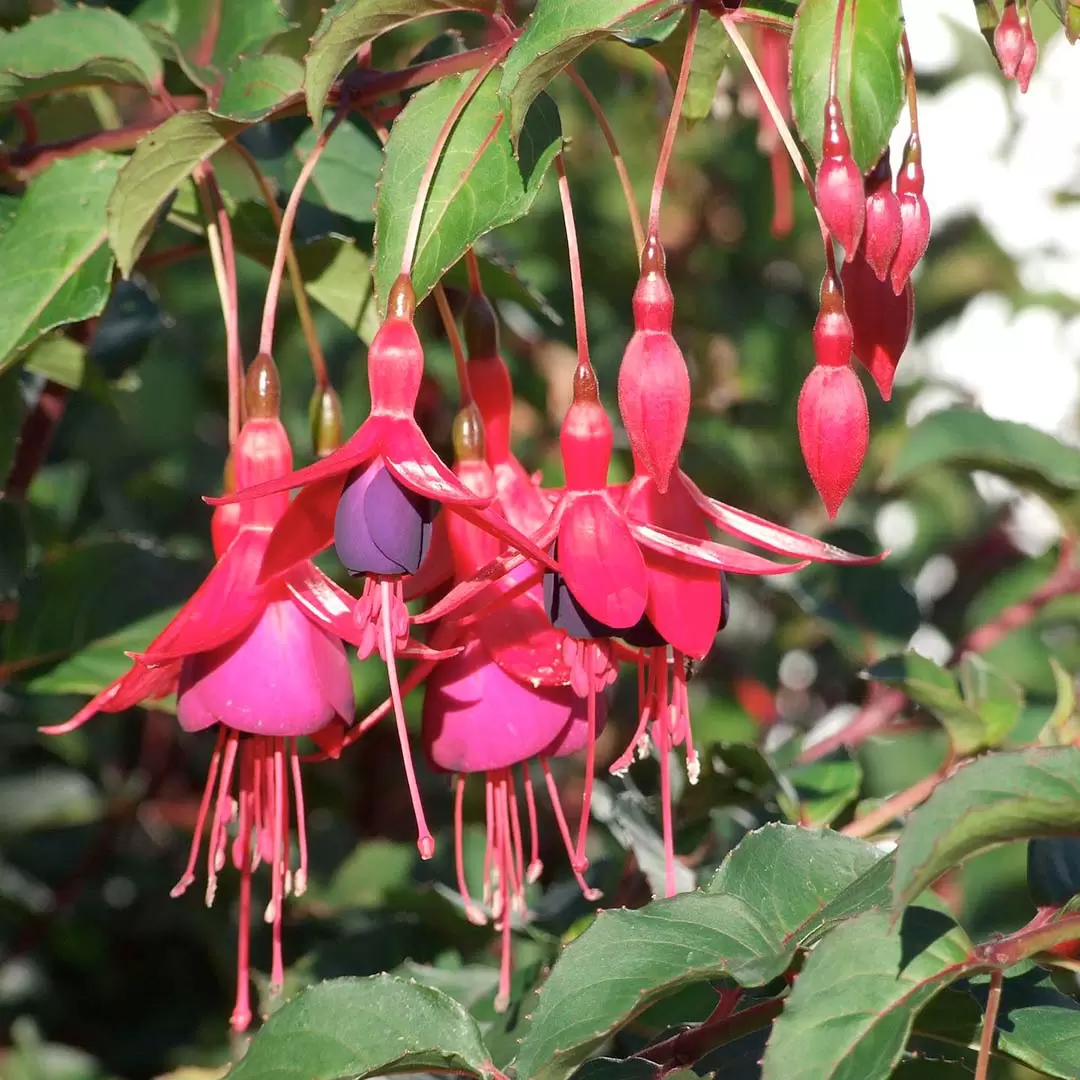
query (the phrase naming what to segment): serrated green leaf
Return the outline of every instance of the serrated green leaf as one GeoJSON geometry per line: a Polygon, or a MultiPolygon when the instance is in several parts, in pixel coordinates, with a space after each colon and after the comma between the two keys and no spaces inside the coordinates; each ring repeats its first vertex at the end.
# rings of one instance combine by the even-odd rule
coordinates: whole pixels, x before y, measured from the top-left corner
{"type": "Polygon", "coordinates": [[[275,38],[292,28],[276,0],[245,0],[241,3],[221,2],[217,0],[143,0],[132,16],[165,55],[175,59],[192,81],[206,90],[214,91],[225,76],[241,58],[259,53],[275,38]]]}
{"type": "Polygon", "coordinates": [[[479,1077],[494,1075],[477,1024],[458,1003],[436,989],[383,973],[369,978],[344,978],[328,980],[309,989],[275,1013],[257,1033],[242,1060],[228,1073],[228,1080],[357,1080],[391,1072],[441,1070],[479,1077]]]}
{"type": "Polygon", "coordinates": [[[1080,832],[1080,747],[1062,747],[991,753],[965,766],[937,787],[929,799],[913,812],[901,836],[897,851],[892,893],[894,906],[899,909],[912,901],[941,874],[977,852],[1011,840],[1080,832]]]}
{"type": "Polygon", "coordinates": [[[117,178],[115,189],[108,200],[108,236],[122,273],[128,277],[157,223],[158,212],[183,180],[201,163],[207,160],[244,129],[244,125],[203,112],[190,112],[173,116],[143,138],[117,178]]]}
{"type": "Polygon", "coordinates": [[[212,112],[217,116],[238,121],[251,122],[262,120],[302,89],[304,72],[301,64],[292,58],[271,54],[244,58],[228,75],[212,112]]]}
{"type": "Polygon", "coordinates": [[[887,1080],[902,1054],[917,1013],[934,995],[972,966],[972,946],[963,930],[942,912],[912,906],[894,926],[886,912],[869,911],[839,926],[810,953],[769,1039],[763,1062],[763,1080],[887,1080]]]}
{"type": "Polygon", "coordinates": [[[147,616],[114,633],[98,639],[38,677],[32,679],[26,684],[29,691],[42,694],[78,694],[92,697],[129,670],[133,664],[127,653],[143,651],[180,609],[176,606],[147,616]]]}
{"type": "MultiPolygon", "coordinates": [[[[899,50],[904,25],[900,0],[879,0],[872,4],[856,5],[852,21],[850,6],[845,11],[836,83],[854,158],[865,173],[877,163],[897,122],[905,96],[899,50]]],[[[801,138],[816,162],[821,160],[827,95],[838,0],[802,0],[796,15],[791,48],[791,97],[793,117],[801,138]]]]}
{"type": "Polygon", "coordinates": [[[0,293],[5,298],[0,308],[0,371],[11,361],[14,351],[25,347],[54,327],[100,314],[108,298],[113,262],[106,243],[105,205],[124,159],[94,151],[56,162],[33,182],[20,204],[14,222],[0,238],[0,293]]]}
{"type": "Polygon", "coordinates": [[[1035,479],[1061,491],[1080,491],[1080,449],[1062,443],[1050,435],[1024,424],[996,419],[974,410],[955,408],[935,413],[919,422],[908,434],[882,481],[886,487],[895,487],[929,467],[947,465],[970,469],[982,469],[1025,483],[1035,479]]]}
{"type": "Polygon", "coordinates": [[[491,13],[497,8],[496,0],[340,0],[325,11],[313,38],[305,63],[306,67],[305,83],[309,113],[316,123],[320,123],[329,93],[333,83],[360,47],[389,30],[425,16],[463,10],[491,13]]]}
{"type": "MultiPolygon", "coordinates": [[[[711,116],[718,82],[733,52],[733,45],[719,18],[700,18],[682,109],[682,116],[689,124],[711,116]]],[[[664,65],[673,86],[677,83],[683,57],[689,21],[684,19],[662,42],[651,47],[649,51],[664,65]]]]}
{"type": "Polygon", "coordinates": [[[850,759],[816,761],[790,769],[784,774],[796,797],[793,801],[783,789],[777,796],[786,816],[791,820],[810,826],[824,826],[830,824],[850,805],[857,799],[862,782],[862,770],[858,762],[850,759]]]}
{"type": "Polygon", "coordinates": [[[567,1076],[619,1028],[661,998],[682,987],[704,979],[727,976],[749,986],[762,984],[785,970],[797,947],[822,929],[823,921],[837,914],[829,902],[843,900],[843,915],[861,909],[860,902],[884,900],[883,883],[871,875],[882,855],[871,845],[835,834],[772,824],[744,839],[723,864],[705,893],[685,894],[635,910],[600,911],[593,923],[565,949],[544,986],[518,1059],[518,1073],[534,1080],[558,1080],[567,1076]],[[873,884],[858,895],[844,896],[865,874],[873,884]]]}
{"type": "Polygon", "coordinates": [[[499,93],[506,103],[509,114],[509,134],[515,141],[524,124],[532,103],[546,86],[579,55],[597,41],[609,36],[645,36],[658,21],[668,17],[676,6],[675,0],[591,0],[587,4],[575,0],[539,0],[520,37],[511,49],[504,62],[499,93]]]}
{"type": "MultiPolygon", "coordinates": [[[[305,201],[325,206],[329,210],[359,224],[368,225],[374,221],[378,177],[383,163],[383,148],[377,141],[349,123],[343,123],[336,130],[326,145],[305,191],[305,201]]],[[[310,126],[293,145],[293,160],[285,170],[290,187],[316,144],[317,134],[310,126]]]]}
{"type": "Polygon", "coordinates": [[[161,60],[136,24],[108,8],[70,7],[39,16],[10,33],[0,36],[0,109],[25,99],[59,91],[102,84],[136,84],[151,90],[161,85],[163,70],[161,60]]]}
{"type": "MultiPolygon", "coordinates": [[[[444,150],[424,208],[411,277],[418,301],[424,298],[443,273],[460,259],[467,248],[483,235],[524,215],[537,195],[547,169],[562,143],[557,108],[547,95],[538,96],[523,126],[516,156],[509,137],[498,92],[499,74],[495,70],[480,86],[458,120],[444,150]],[[494,132],[494,136],[477,158],[477,150],[494,132]]],[[[436,135],[472,78],[468,75],[446,77],[416,94],[397,118],[388,141],[376,208],[375,288],[380,310],[384,309],[389,289],[400,270],[406,235],[419,183],[436,135]]]]}

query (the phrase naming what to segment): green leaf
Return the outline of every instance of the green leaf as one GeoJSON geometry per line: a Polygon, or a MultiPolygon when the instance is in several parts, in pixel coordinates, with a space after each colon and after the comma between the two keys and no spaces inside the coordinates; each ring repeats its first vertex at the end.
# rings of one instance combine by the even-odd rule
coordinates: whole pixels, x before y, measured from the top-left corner
{"type": "Polygon", "coordinates": [[[705,979],[728,976],[747,986],[761,985],[785,970],[799,945],[811,938],[834,916],[844,917],[863,903],[887,901],[887,875],[870,876],[882,855],[871,845],[835,834],[772,824],[746,837],[723,863],[705,893],[685,894],[638,909],[601,911],[592,924],[567,946],[544,986],[518,1059],[518,1074],[536,1080],[556,1080],[567,1076],[620,1027],[666,995],[682,987],[705,979]],[[870,886],[843,898],[867,872],[870,886]]]}
{"type": "Polygon", "coordinates": [[[33,182],[21,202],[15,220],[0,238],[0,294],[5,298],[0,308],[0,370],[7,365],[16,349],[23,348],[54,327],[100,314],[108,298],[113,262],[106,243],[105,206],[124,159],[92,150],[78,157],[57,161],[33,182]]]}
{"type": "Polygon", "coordinates": [[[643,1058],[635,1058],[619,1059],[603,1057],[593,1059],[587,1062],[573,1074],[573,1080],[655,1080],[657,1073],[657,1066],[643,1058]]]}
{"type": "Polygon", "coordinates": [[[0,36],[0,109],[19,101],[59,91],[103,84],[136,84],[153,91],[161,85],[163,70],[161,61],[146,37],[133,22],[106,8],[70,7],[37,17],[11,33],[0,36]]]}
{"type": "Polygon", "coordinates": [[[116,632],[100,638],[43,674],[30,680],[26,686],[30,692],[44,694],[78,694],[92,697],[126,673],[133,664],[127,653],[143,651],[177,613],[180,607],[172,607],[143,618],[116,632]]]}
{"type": "Polygon", "coordinates": [[[24,367],[69,389],[78,389],[82,384],[85,369],[87,348],[69,337],[59,334],[42,340],[27,356],[24,367]]]}
{"type": "Polygon", "coordinates": [[[1070,745],[1080,740],[1080,714],[1078,710],[1076,677],[1068,673],[1052,656],[1049,661],[1053,672],[1056,691],[1056,701],[1053,712],[1040,733],[1039,740],[1041,745],[1053,746],[1070,745]]]}
{"type": "Polygon", "coordinates": [[[1039,969],[1033,969],[1028,976],[1004,979],[1002,1001],[997,1023],[997,1048],[1033,1069],[1061,1080],[1075,1080],[1080,1054],[1080,1006],[1076,1001],[1057,990],[1046,977],[1032,978],[1039,969]]]}
{"type": "Polygon", "coordinates": [[[656,22],[668,16],[676,5],[674,0],[591,0],[587,4],[574,0],[539,0],[523,32],[504,60],[500,93],[509,108],[510,136],[515,139],[525,123],[531,105],[544,88],[579,55],[600,39],[611,35],[646,36],[656,22]]]}
{"type": "Polygon", "coordinates": [[[288,57],[271,54],[244,58],[228,76],[212,111],[214,115],[239,121],[252,122],[264,119],[293,95],[301,92],[304,72],[300,63],[288,57]]]}
{"type": "Polygon", "coordinates": [[[241,57],[257,55],[272,40],[291,28],[276,0],[246,0],[242,3],[231,3],[220,0],[145,0],[131,16],[156,43],[165,55],[175,58],[189,78],[204,89],[213,91],[241,57]]]}
{"type": "MultiPolygon", "coordinates": [[[[682,110],[682,116],[688,123],[708,118],[711,114],[718,81],[726,67],[733,50],[730,39],[720,19],[707,17],[700,18],[682,110]]],[[[681,67],[689,21],[685,19],[680,21],[674,32],[649,50],[664,66],[673,85],[677,82],[681,67]]]]}
{"type": "MultiPolygon", "coordinates": [[[[327,143],[305,191],[305,201],[323,205],[329,210],[359,224],[368,225],[374,221],[378,177],[383,161],[383,149],[374,138],[367,135],[351,123],[342,123],[327,143]]],[[[290,188],[311,152],[318,136],[313,128],[308,127],[293,145],[292,159],[284,171],[290,188]]]]}
{"type": "Polygon", "coordinates": [[[804,825],[823,826],[830,824],[851,804],[857,799],[863,776],[861,766],[851,759],[817,761],[787,770],[785,777],[794,790],[795,799],[791,799],[783,789],[779,793],[778,798],[786,816],[804,825]]]}
{"type": "Polygon", "coordinates": [[[1080,832],[1080,747],[1026,749],[1018,752],[993,752],[965,766],[937,787],[928,800],[913,812],[899,841],[893,885],[893,904],[899,909],[912,901],[941,874],[977,852],[1011,840],[1080,832]]]}
{"type": "Polygon", "coordinates": [[[893,926],[887,913],[870,910],[838,927],[810,953],[769,1039],[763,1062],[762,1080],[887,1080],[902,1054],[917,1013],[940,990],[962,975],[971,963],[972,945],[963,931],[945,913],[914,906],[893,926]]]}
{"type": "MultiPolygon", "coordinates": [[[[877,163],[898,120],[905,94],[899,52],[903,23],[900,0],[881,0],[855,7],[853,31],[850,9],[846,7],[837,73],[838,94],[856,162],[865,173],[877,163]]],[[[793,116],[800,135],[815,161],[821,161],[824,121],[838,0],[802,0],[796,16],[791,49],[791,96],[793,116]]]]}
{"type": "Polygon", "coordinates": [[[320,123],[329,93],[333,83],[360,47],[387,31],[424,16],[464,10],[492,13],[497,7],[496,0],[340,0],[325,11],[313,38],[306,60],[305,83],[309,113],[316,123],[320,123]]]}
{"type": "MultiPolygon", "coordinates": [[[[6,375],[0,375],[0,486],[5,481],[14,459],[17,441],[23,418],[23,407],[18,376],[13,372],[6,375]]],[[[0,593],[4,590],[0,584],[0,593]]]]}
{"type": "Polygon", "coordinates": [[[949,734],[955,753],[959,756],[968,756],[982,749],[999,744],[1015,726],[1023,707],[1023,694],[1019,687],[989,667],[983,659],[968,653],[961,662],[957,676],[918,653],[909,652],[881,660],[864,672],[867,678],[901,687],[911,700],[924,707],[940,720],[949,734]]]}
{"type": "Polygon", "coordinates": [[[935,413],[921,421],[910,431],[882,481],[887,487],[894,487],[922,472],[929,466],[948,465],[971,469],[983,469],[1023,483],[1040,482],[1062,491],[1080,491],[1080,449],[1063,444],[1052,436],[1024,424],[992,418],[983,413],[961,408],[954,408],[935,413]]]}
{"type": "MultiPolygon", "coordinates": [[[[444,149],[424,210],[411,276],[418,302],[474,242],[489,231],[523,217],[537,195],[545,173],[562,142],[557,108],[546,94],[537,99],[522,130],[516,156],[511,144],[498,94],[498,72],[493,72],[482,84],[463,111],[444,149]],[[477,150],[494,132],[494,136],[478,158],[477,150]]],[[[469,74],[447,77],[417,93],[396,120],[388,141],[376,208],[375,284],[380,310],[384,309],[387,294],[400,269],[407,230],[419,183],[437,133],[470,81],[469,74]]]]}
{"type": "Polygon", "coordinates": [[[365,978],[330,979],[309,989],[275,1013],[257,1033],[243,1059],[228,1073],[228,1080],[357,1080],[390,1072],[438,1070],[485,1078],[494,1074],[476,1022],[452,999],[436,989],[386,974],[365,978]]]}
{"type": "Polygon", "coordinates": [[[143,138],[117,178],[116,186],[108,202],[108,236],[122,273],[128,277],[157,223],[158,212],[180,183],[187,178],[198,165],[208,159],[241,131],[244,125],[203,112],[190,112],[173,116],[143,138]]]}

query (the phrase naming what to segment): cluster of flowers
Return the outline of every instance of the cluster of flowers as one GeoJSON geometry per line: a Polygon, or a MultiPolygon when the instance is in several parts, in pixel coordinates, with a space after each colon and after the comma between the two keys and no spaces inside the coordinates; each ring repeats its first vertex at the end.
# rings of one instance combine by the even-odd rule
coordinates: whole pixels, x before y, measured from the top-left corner
{"type": "Polygon", "coordinates": [[[1014,80],[1022,93],[1026,93],[1038,59],[1038,44],[1033,34],[1026,1],[1021,5],[1012,0],[1008,0],[994,32],[994,46],[1001,68],[1007,79],[1014,80]]]}
{"type": "Polygon", "coordinates": [[[423,858],[435,850],[416,780],[401,696],[423,683],[422,746],[431,766],[457,775],[455,827],[458,882],[471,920],[493,920],[503,934],[500,1006],[508,1003],[512,916],[525,913],[525,886],[540,874],[535,796],[528,762],[538,759],[574,873],[587,896],[597,898],[583,877],[596,737],[606,718],[605,692],[622,662],[637,666],[639,723],[629,746],[611,768],[618,773],[654,744],[661,763],[668,892],[676,888],[668,763],[671,747],[684,746],[691,781],[700,768],[691,737],[686,660],[705,657],[727,616],[726,573],[783,574],[813,561],[870,562],[707,497],[677,466],[691,402],[686,363],[672,335],[674,302],[658,240],[649,237],[633,302],[635,332],[627,347],[618,385],[619,408],[633,448],[634,476],[625,486],[607,484],[613,434],[588,357],[581,357],[560,438],[566,486],[548,491],[527,474],[510,449],[512,383],[499,351],[496,314],[483,294],[473,293],[463,314],[471,396],[455,423],[453,470],[441,462],[413,419],[424,355],[413,321],[413,289],[405,274],[393,285],[387,317],[368,349],[371,413],[353,436],[327,457],[294,473],[289,441],[278,417],[278,377],[271,357],[259,354],[245,377],[245,420],[229,461],[237,490],[212,501],[215,566],[202,586],[124,675],[55,732],[73,730],[99,711],[116,712],[176,692],[180,726],[189,733],[215,728],[217,736],[190,856],[174,896],[192,884],[204,831],[208,904],[227,861],[240,873],[238,989],[232,1024],[240,1031],[250,1024],[249,956],[253,871],[263,862],[270,868],[271,986],[283,985],[282,907],[285,896],[303,894],[308,874],[299,740],[313,739],[324,755],[335,756],[384,715],[394,715],[423,858]],[[482,904],[470,898],[462,860],[462,798],[468,775],[483,774],[488,817],[482,904]],[[388,669],[391,698],[356,725],[346,642],[364,658],[378,652],[388,669]],[[587,780],[575,838],[565,818],[548,761],[585,750],[587,780]],[[332,544],[349,575],[365,583],[358,599],[317,570],[310,558],[332,544]],[[779,562],[712,540],[710,526],[797,562],[779,562]],[[410,613],[409,600],[434,597],[425,611],[410,613]],[[527,862],[520,810],[523,801],[530,835],[527,862]],[[415,661],[406,679],[398,679],[397,661],[415,661]]]}

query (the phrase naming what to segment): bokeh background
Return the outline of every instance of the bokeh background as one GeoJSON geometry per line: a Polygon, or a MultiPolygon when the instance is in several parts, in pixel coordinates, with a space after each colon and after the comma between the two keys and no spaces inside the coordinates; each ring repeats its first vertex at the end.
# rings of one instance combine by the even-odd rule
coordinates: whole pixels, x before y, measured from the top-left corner
{"type": "MultiPolygon", "coordinates": [[[[911,0],[906,15],[916,65],[933,243],[916,280],[916,327],[891,404],[872,399],[873,443],[857,489],[830,525],[802,465],[795,432],[795,399],[812,359],[809,333],[822,269],[821,244],[806,195],[796,191],[796,229],[784,239],[770,235],[773,201],[768,163],[757,147],[756,99],[735,63],[720,82],[711,118],[680,134],[662,219],[680,340],[692,369],[695,406],[682,465],[708,493],[785,524],[867,550],[887,545],[894,555],[878,569],[806,571],[790,582],[733,579],[731,621],[693,681],[695,740],[709,749],[703,783],[681,791],[677,820],[685,888],[709,873],[743,833],[770,819],[846,822],[861,802],[897,791],[941,763],[947,743],[931,719],[915,716],[808,778],[790,766],[800,740],[822,739],[849,720],[865,693],[866,664],[909,644],[943,662],[955,641],[1045,580],[1055,564],[1062,503],[994,476],[935,466],[890,486],[885,473],[919,418],[958,402],[1077,441],[1080,331],[1080,130],[1072,117],[1080,92],[1080,59],[1056,33],[1024,98],[1002,79],[966,0],[911,0]]],[[[219,490],[226,443],[223,329],[207,257],[152,266],[118,290],[88,351],[70,338],[47,339],[20,374],[3,374],[31,402],[46,376],[78,386],[22,509],[1,505],[0,760],[0,1076],[5,1080],[136,1080],[166,1074],[210,1080],[233,1051],[227,1033],[234,960],[233,883],[226,875],[214,910],[203,908],[198,891],[168,899],[186,853],[211,745],[180,733],[168,708],[101,717],[73,735],[46,740],[36,726],[64,719],[123,668],[123,649],[137,648],[201,579],[211,560],[204,494],[219,490]]],[[[515,935],[519,1007],[497,1020],[492,1008],[498,954],[492,933],[468,924],[450,884],[447,778],[422,776],[431,817],[442,824],[436,861],[418,864],[394,732],[376,727],[342,759],[306,773],[314,867],[309,895],[287,909],[290,988],[330,975],[404,969],[469,1003],[509,1059],[539,971],[589,910],[577,893],[546,813],[547,874],[537,888],[532,920],[515,935]]],[[[573,365],[570,287],[557,193],[550,180],[531,214],[485,244],[533,294],[499,271],[504,352],[514,374],[519,456],[553,483],[560,479],[556,437],[573,365]]],[[[591,350],[608,401],[627,338],[637,259],[620,190],[602,137],[574,86],[554,84],[569,144],[567,159],[582,245],[591,350]]],[[[371,144],[364,168],[350,175],[352,217],[301,221],[305,266],[317,274],[346,237],[355,268],[333,280],[335,312],[317,304],[317,325],[351,430],[366,410],[365,342],[372,325],[360,251],[369,250],[378,153],[371,144]]],[[[593,833],[594,877],[608,905],[644,903],[661,871],[654,761],[642,762],[625,781],[603,779],[593,833]]],[[[610,118],[644,209],[671,90],[648,54],[613,43],[591,50],[578,66],[610,118]]],[[[1080,668],[1079,598],[1061,598],[987,657],[1026,688],[1027,704],[1015,740],[1032,739],[1053,705],[1052,654],[1070,671],[1080,668]]],[[[974,860],[944,891],[974,935],[1015,928],[1031,915],[1021,845],[974,860]]],[[[287,425],[300,460],[311,456],[307,406],[314,382],[289,297],[282,301],[277,351],[287,425]]],[[[456,401],[452,360],[433,308],[421,312],[430,379],[421,399],[427,431],[445,452],[456,401]]],[[[69,95],[38,110],[43,139],[94,128],[102,108],[126,109],[122,96],[69,95]]],[[[248,145],[286,190],[298,167],[292,146],[304,125],[286,121],[253,133],[248,145]]],[[[376,65],[391,68],[423,47],[454,48],[435,19],[377,43],[376,65]]],[[[248,356],[254,351],[266,271],[256,259],[240,260],[242,332],[248,356]]],[[[622,1039],[639,1039],[709,1007],[710,995],[687,993],[644,1015],[622,1039]]],[[[634,727],[634,688],[618,685],[600,755],[610,762],[634,727]]],[[[190,242],[192,195],[182,192],[153,250],[190,242]]],[[[386,683],[378,663],[355,664],[360,713],[383,699],[386,683]]],[[[227,155],[218,170],[242,217],[253,198],[227,155]]],[[[570,814],[580,791],[580,763],[565,762],[559,775],[570,814]]],[[[295,0],[289,13],[309,31],[319,5],[295,0]]],[[[483,857],[482,824],[469,833],[471,862],[483,857]]],[[[1054,28],[1048,10],[1034,9],[1043,38],[1054,28]]],[[[0,13],[9,26],[25,14],[7,2],[0,13]]],[[[630,467],[622,436],[615,479],[630,467]]],[[[254,942],[255,964],[268,954],[268,939],[254,942]]],[[[469,816],[483,820],[479,784],[469,816]]]]}

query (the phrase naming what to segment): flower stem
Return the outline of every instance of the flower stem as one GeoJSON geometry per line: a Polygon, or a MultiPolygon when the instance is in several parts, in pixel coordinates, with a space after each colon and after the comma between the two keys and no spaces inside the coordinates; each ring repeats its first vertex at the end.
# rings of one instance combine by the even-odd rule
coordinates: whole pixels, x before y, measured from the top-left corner
{"type": "Polygon", "coordinates": [[[441,283],[437,283],[433,290],[435,299],[454,358],[460,393],[462,408],[472,401],[471,390],[463,345],[454,316],[441,283]]]}
{"type": "Polygon", "coordinates": [[[916,81],[907,33],[905,29],[901,37],[901,48],[903,61],[905,86],[909,116],[910,125],[912,132],[917,135],[919,131],[916,81]]]}
{"type": "Polygon", "coordinates": [[[243,365],[239,335],[238,301],[235,256],[230,224],[212,168],[208,163],[203,163],[192,173],[204,219],[207,238],[225,326],[228,393],[228,425],[230,446],[236,441],[242,421],[242,383],[243,365]]]}
{"type": "Polygon", "coordinates": [[[1002,994],[1003,974],[1001,970],[991,971],[989,990],[982,1030],[975,1074],[975,1080],[988,1080],[998,1013],[1002,994]]]}
{"type": "MultiPolygon", "coordinates": [[[[285,260],[298,317],[308,351],[317,388],[324,389],[331,385],[322,348],[318,338],[297,255],[290,231],[286,236],[285,260]]],[[[247,166],[258,186],[280,237],[283,221],[283,216],[269,183],[254,157],[240,142],[234,142],[233,147],[247,166]]]]}
{"type": "Polygon", "coordinates": [[[591,368],[587,332],[586,317],[579,247],[568,181],[562,151],[555,156],[555,165],[558,177],[558,183],[563,212],[568,251],[574,309],[576,341],[579,367],[591,368]]]}
{"type": "Polygon", "coordinates": [[[829,98],[836,98],[838,93],[838,74],[839,58],[843,33],[843,26],[846,0],[839,0],[836,14],[829,73],[829,98]]]}
{"type": "Polygon", "coordinates": [[[580,74],[571,66],[565,70],[577,87],[596,118],[610,151],[623,193],[631,223],[635,244],[635,250],[640,254],[644,246],[645,238],[641,219],[635,199],[629,175],[614,134],[601,106],[580,74]]]}
{"type": "Polygon", "coordinates": [[[470,247],[466,250],[465,258],[470,290],[473,294],[479,296],[483,294],[483,290],[479,264],[474,247],[470,247]]]}
{"type": "Polygon", "coordinates": [[[352,106],[346,97],[342,102],[325,128],[320,132],[312,149],[299,174],[284,211],[278,233],[278,241],[268,283],[263,312],[259,351],[269,356],[272,352],[276,313],[287,252],[289,250],[291,234],[303,192],[329,140],[352,106]]]}
{"type": "Polygon", "coordinates": [[[439,131],[434,142],[418,187],[402,253],[401,274],[410,274],[422,224],[423,213],[432,184],[448,140],[462,113],[481,85],[508,50],[513,41],[512,37],[507,37],[477,71],[451,110],[439,131]]]}
{"type": "MultiPolygon", "coordinates": [[[[659,154],[653,185],[647,226],[649,236],[658,236],[660,206],[669,163],[677,131],[689,77],[700,14],[697,4],[691,7],[686,41],[670,114],[659,154]]],[[[639,248],[640,253],[643,243],[639,248]]]]}

